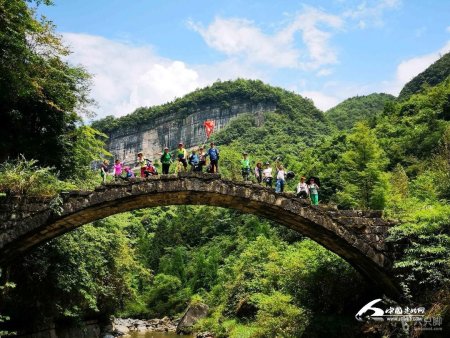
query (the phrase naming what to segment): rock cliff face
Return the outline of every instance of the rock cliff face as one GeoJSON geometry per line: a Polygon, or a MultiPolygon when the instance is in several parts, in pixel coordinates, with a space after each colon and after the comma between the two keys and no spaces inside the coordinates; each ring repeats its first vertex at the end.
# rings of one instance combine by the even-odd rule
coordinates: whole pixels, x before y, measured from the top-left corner
{"type": "Polygon", "coordinates": [[[253,114],[258,121],[262,121],[263,113],[275,111],[277,107],[273,104],[253,104],[245,102],[234,102],[227,108],[209,106],[193,111],[185,117],[180,118],[176,112],[172,114],[150,120],[143,121],[139,128],[124,128],[115,130],[110,133],[107,148],[116,158],[127,163],[136,161],[136,154],[140,151],[144,152],[144,156],[150,159],[157,157],[166,145],[170,150],[175,149],[181,140],[187,148],[199,145],[204,143],[207,137],[202,123],[208,119],[215,121],[215,132],[225,127],[232,118],[245,113],[253,114]]]}

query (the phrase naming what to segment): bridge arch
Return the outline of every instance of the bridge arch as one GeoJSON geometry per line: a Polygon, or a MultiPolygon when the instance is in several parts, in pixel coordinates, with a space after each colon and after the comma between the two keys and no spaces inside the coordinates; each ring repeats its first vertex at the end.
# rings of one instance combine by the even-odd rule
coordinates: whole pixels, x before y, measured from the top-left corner
{"type": "Polygon", "coordinates": [[[399,288],[391,273],[392,264],[385,242],[388,228],[392,225],[381,218],[378,212],[339,211],[325,207],[312,206],[307,202],[288,194],[277,194],[272,190],[251,183],[222,180],[218,174],[184,173],[177,175],[165,175],[144,180],[138,179],[134,182],[104,185],[89,192],[74,192],[62,194],[61,204],[57,205],[44,201],[19,201],[0,204],[0,219],[3,223],[0,233],[0,264],[7,264],[31,248],[83,225],[115,214],[149,207],[175,205],[203,205],[230,208],[260,216],[275,221],[308,237],[345,259],[379,289],[387,295],[396,298],[400,296],[399,288]]]}

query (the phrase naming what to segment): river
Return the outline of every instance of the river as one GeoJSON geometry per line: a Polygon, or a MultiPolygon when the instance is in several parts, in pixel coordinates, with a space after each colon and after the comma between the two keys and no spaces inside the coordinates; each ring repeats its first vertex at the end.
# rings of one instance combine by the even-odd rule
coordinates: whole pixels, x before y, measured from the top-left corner
{"type": "Polygon", "coordinates": [[[176,333],[172,332],[152,332],[140,333],[134,332],[130,334],[131,338],[192,338],[195,336],[191,335],[177,335],[176,333]]]}

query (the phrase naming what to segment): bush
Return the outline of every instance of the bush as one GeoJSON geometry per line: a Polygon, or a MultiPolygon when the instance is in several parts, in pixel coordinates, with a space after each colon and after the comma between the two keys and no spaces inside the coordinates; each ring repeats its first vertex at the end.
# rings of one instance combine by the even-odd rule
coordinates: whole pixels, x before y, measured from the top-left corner
{"type": "Polygon", "coordinates": [[[37,166],[37,160],[27,160],[22,156],[17,159],[18,160],[8,161],[0,164],[0,191],[8,194],[34,196],[53,196],[63,189],[74,189],[75,185],[59,180],[58,177],[53,168],[45,167],[42,168],[37,166]]]}
{"type": "Polygon", "coordinates": [[[259,328],[253,337],[300,337],[303,333],[308,324],[308,313],[304,310],[292,304],[290,296],[277,291],[270,295],[260,294],[253,295],[251,299],[256,304],[259,309],[256,318],[256,324],[259,328]]]}

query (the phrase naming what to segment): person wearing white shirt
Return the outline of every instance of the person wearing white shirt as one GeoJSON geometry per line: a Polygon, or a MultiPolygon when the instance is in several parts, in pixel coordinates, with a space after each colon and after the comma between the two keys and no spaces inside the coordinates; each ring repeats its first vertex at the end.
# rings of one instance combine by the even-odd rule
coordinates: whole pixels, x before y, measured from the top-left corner
{"type": "Polygon", "coordinates": [[[265,164],[265,168],[262,173],[264,182],[265,182],[267,188],[268,187],[272,187],[272,179],[273,181],[272,173],[272,169],[269,162],[266,162],[265,164]]]}
{"type": "Polygon", "coordinates": [[[309,190],[308,186],[305,181],[306,179],[305,177],[301,177],[300,181],[297,186],[297,197],[302,198],[307,198],[309,195],[309,190]]]}

